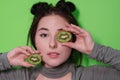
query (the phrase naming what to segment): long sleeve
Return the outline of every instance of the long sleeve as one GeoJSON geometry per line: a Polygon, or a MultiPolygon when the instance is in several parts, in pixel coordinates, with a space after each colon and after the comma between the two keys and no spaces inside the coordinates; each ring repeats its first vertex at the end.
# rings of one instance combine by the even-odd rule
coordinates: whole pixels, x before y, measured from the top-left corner
{"type": "Polygon", "coordinates": [[[5,69],[10,69],[11,67],[8,61],[7,57],[7,53],[2,54],[1,52],[0,55],[0,71],[7,70],[5,69]]]}
{"type": "Polygon", "coordinates": [[[80,68],[77,69],[77,72],[79,72],[77,75],[77,76],[79,75],[76,80],[120,80],[120,51],[118,50],[113,49],[109,47],[107,47],[97,44],[96,43],[91,54],[89,55],[90,57],[102,62],[109,64],[111,65],[109,66],[98,66],[100,65],[94,66],[86,67],[82,69],[82,73],[80,74],[80,68]]]}
{"type": "Polygon", "coordinates": [[[97,44],[96,43],[94,47],[91,55],[89,55],[90,57],[95,59],[101,62],[108,64],[110,64],[110,65],[118,70],[120,70],[120,50],[116,50],[112,48],[104,46],[97,44]]]}
{"type": "Polygon", "coordinates": [[[12,69],[8,61],[7,57],[7,53],[2,54],[1,52],[0,57],[0,80],[30,80],[29,77],[29,70],[25,68],[19,69],[12,69]]]}

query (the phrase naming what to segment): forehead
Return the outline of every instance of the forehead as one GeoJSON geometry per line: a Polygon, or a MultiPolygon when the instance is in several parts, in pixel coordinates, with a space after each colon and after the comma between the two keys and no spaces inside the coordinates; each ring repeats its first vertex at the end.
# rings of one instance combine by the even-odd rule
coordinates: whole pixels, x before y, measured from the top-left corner
{"type": "Polygon", "coordinates": [[[42,27],[50,29],[57,29],[65,27],[65,23],[68,21],[66,19],[58,15],[49,15],[44,17],[39,21],[38,26],[38,28],[42,28],[42,27]]]}

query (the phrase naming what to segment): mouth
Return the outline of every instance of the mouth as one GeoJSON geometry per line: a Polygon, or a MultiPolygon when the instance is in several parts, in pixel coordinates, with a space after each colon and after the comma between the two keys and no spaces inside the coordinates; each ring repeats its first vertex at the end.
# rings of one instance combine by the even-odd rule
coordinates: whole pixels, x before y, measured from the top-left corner
{"type": "Polygon", "coordinates": [[[58,58],[60,54],[61,53],[53,52],[49,52],[47,55],[51,58],[58,58]]]}

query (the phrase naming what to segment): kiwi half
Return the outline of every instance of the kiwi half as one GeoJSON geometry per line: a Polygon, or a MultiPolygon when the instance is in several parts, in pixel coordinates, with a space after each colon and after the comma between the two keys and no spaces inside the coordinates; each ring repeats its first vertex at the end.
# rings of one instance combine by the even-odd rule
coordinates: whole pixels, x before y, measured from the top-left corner
{"type": "Polygon", "coordinates": [[[39,54],[35,53],[33,54],[31,54],[26,60],[27,62],[31,64],[36,65],[41,63],[41,58],[39,54]]]}
{"type": "Polygon", "coordinates": [[[58,35],[56,36],[58,41],[62,43],[71,41],[72,39],[72,34],[70,32],[64,31],[60,31],[56,34],[58,35]]]}

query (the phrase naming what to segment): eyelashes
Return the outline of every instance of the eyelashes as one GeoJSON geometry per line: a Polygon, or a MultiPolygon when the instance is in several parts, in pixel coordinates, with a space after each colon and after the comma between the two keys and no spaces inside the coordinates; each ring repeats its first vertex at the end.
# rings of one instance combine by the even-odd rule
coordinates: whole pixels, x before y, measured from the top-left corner
{"type": "Polygon", "coordinates": [[[49,36],[49,35],[45,33],[41,33],[40,36],[40,37],[44,38],[49,36]]]}

